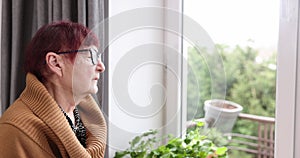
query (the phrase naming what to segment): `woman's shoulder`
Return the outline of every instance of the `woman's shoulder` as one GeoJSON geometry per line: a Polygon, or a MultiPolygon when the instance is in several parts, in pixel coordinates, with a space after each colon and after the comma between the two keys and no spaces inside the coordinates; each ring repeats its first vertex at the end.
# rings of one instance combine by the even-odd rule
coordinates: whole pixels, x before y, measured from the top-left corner
{"type": "MultiPolygon", "coordinates": [[[[44,155],[41,157],[47,157],[51,158],[55,157],[51,152],[49,145],[47,143],[47,138],[45,134],[43,134],[42,129],[38,130],[35,128],[31,128],[35,126],[21,126],[16,122],[20,121],[18,117],[16,120],[10,119],[9,120],[8,114],[4,114],[5,116],[1,118],[0,127],[0,142],[7,142],[5,143],[0,143],[0,149],[1,155],[0,157],[36,157],[36,155],[44,155]]],[[[28,121],[28,119],[24,118],[23,121],[24,122],[28,121]]]]}
{"type": "Polygon", "coordinates": [[[31,111],[29,107],[28,107],[19,99],[17,99],[3,114],[0,119],[0,127],[2,130],[1,126],[5,124],[6,125],[10,125],[15,127],[16,128],[26,132],[27,131],[29,132],[35,129],[37,129],[41,130],[42,127],[45,126],[43,122],[31,111]]]}
{"type": "Polygon", "coordinates": [[[36,145],[43,143],[41,142],[46,142],[49,131],[50,131],[48,127],[39,117],[34,114],[28,106],[21,101],[21,99],[17,99],[4,113],[0,119],[0,135],[2,136],[1,140],[5,139],[5,137],[9,137],[7,139],[13,141],[11,137],[13,136],[17,139],[28,139],[35,143],[36,145]]]}

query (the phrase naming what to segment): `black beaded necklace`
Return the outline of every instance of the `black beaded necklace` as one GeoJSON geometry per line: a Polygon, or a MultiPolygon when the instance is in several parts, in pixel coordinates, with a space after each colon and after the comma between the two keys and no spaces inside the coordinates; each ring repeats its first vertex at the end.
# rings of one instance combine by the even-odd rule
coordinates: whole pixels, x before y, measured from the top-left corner
{"type": "Polygon", "coordinates": [[[63,109],[60,106],[61,110],[65,116],[69,123],[69,124],[71,127],[78,140],[79,140],[83,147],[86,147],[86,130],[80,118],[80,117],[77,107],[73,110],[75,120],[75,124],[72,123],[72,121],[63,109]]]}

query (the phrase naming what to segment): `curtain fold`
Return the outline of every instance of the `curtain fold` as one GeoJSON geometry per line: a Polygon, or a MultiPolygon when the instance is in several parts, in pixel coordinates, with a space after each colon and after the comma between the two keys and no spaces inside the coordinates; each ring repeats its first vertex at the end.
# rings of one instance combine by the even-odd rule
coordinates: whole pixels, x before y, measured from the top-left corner
{"type": "MultiPolygon", "coordinates": [[[[25,87],[25,74],[23,67],[24,51],[28,43],[39,27],[40,28],[44,24],[59,20],[68,20],[81,23],[92,29],[104,19],[104,0],[2,0],[1,43],[1,102],[0,115],[4,112],[7,107],[18,97],[25,87]]],[[[97,29],[97,33],[99,37],[101,44],[104,43],[104,27],[102,26],[97,29]]],[[[98,99],[102,104],[102,101],[103,83],[99,87],[98,99]]]]}

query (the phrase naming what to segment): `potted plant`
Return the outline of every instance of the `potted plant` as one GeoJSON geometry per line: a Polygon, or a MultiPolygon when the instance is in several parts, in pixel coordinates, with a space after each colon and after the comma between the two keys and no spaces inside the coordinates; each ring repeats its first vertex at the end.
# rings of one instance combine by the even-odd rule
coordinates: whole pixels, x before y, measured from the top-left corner
{"type": "Polygon", "coordinates": [[[223,133],[230,133],[234,125],[239,114],[243,109],[244,108],[240,105],[231,101],[224,100],[220,99],[215,99],[211,100],[204,101],[205,118],[204,118],[206,125],[207,128],[214,127],[223,133]]]}
{"type": "Polygon", "coordinates": [[[197,126],[191,130],[189,130],[184,138],[177,138],[172,136],[168,136],[168,142],[162,145],[158,145],[165,139],[163,138],[156,138],[157,130],[152,130],[134,138],[130,143],[129,141],[130,147],[122,151],[116,152],[114,158],[121,158],[125,157],[138,158],[184,158],[188,157],[193,158],[228,158],[227,148],[223,146],[224,147],[219,147],[214,144],[212,140],[208,139],[207,135],[202,135],[200,131],[204,123],[202,122],[197,122],[197,126]]]}

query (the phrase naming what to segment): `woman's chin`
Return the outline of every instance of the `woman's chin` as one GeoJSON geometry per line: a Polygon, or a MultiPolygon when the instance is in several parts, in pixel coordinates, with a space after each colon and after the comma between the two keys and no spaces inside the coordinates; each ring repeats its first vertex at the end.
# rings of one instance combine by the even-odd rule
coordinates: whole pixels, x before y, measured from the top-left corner
{"type": "Polygon", "coordinates": [[[91,94],[96,94],[98,91],[98,87],[94,87],[91,91],[91,94]]]}

